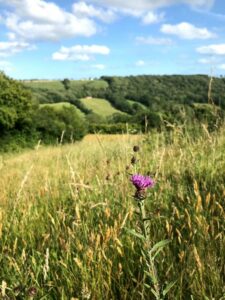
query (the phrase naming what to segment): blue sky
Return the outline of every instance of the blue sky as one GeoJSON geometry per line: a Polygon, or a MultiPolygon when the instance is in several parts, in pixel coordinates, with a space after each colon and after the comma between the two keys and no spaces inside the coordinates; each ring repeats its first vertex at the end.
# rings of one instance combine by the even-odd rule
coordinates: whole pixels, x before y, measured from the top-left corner
{"type": "Polygon", "coordinates": [[[28,79],[35,78],[44,79],[81,78],[98,77],[102,75],[169,74],[204,74],[225,75],[225,0],[219,0],[86,0],[82,1],[68,0],[0,0],[0,70],[4,70],[9,76],[19,79],[28,79]]]}

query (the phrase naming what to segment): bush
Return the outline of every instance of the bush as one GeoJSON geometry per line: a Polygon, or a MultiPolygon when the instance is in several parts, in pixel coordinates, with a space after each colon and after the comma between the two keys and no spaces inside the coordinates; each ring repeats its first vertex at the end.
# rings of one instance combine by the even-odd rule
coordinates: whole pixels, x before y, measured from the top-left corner
{"type": "Polygon", "coordinates": [[[54,143],[58,140],[59,141],[63,132],[63,142],[68,142],[76,140],[80,140],[86,133],[87,127],[83,119],[79,117],[75,108],[73,107],[69,107],[63,106],[62,109],[56,111],[52,108],[47,106],[48,107],[43,107],[39,109],[35,117],[35,125],[38,132],[40,132],[40,136],[44,143],[54,143]]]}

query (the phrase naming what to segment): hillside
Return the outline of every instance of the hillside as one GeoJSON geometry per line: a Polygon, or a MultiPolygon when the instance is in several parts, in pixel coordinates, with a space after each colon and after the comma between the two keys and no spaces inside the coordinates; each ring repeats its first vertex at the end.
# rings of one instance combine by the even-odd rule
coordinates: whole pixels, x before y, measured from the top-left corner
{"type": "Polygon", "coordinates": [[[93,112],[94,113],[99,115],[103,117],[107,117],[112,115],[115,113],[123,113],[119,110],[114,108],[110,103],[110,102],[104,99],[94,98],[86,97],[79,100],[85,105],[86,109],[87,108],[93,112]]]}
{"type": "Polygon", "coordinates": [[[78,99],[89,97],[105,99],[109,101],[115,108],[128,113],[133,113],[132,107],[137,103],[141,104],[145,107],[151,108],[155,106],[164,107],[169,103],[174,102],[180,104],[190,105],[193,103],[206,103],[211,102],[225,109],[225,78],[213,78],[210,95],[208,94],[210,77],[203,75],[173,75],[157,76],[143,75],[141,76],[115,77],[105,76],[95,80],[73,80],[69,81],[69,86],[67,91],[61,81],[36,81],[24,82],[25,86],[31,89],[41,103],[50,102],[63,102],[73,96],[78,99]]]}
{"type": "MultiPolygon", "coordinates": [[[[64,107],[70,108],[73,105],[67,102],[60,102],[58,103],[52,103],[40,104],[40,107],[49,107],[55,109],[57,111],[61,110],[64,107]]],[[[77,112],[79,116],[84,117],[85,115],[81,110],[75,107],[76,111],[77,112]]]]}

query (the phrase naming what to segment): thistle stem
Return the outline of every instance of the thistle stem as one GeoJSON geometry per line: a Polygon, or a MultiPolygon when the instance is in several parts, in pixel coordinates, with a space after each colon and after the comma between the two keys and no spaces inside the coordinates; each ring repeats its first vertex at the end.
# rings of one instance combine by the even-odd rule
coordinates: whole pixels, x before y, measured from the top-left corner
{"type": "Polygon", "coordinates": [[[143,228],[143,232],[145,237],[148,242],[149,242],[149,238],[147,228],[146,212],[145,209],[144,200],[140,200],[142,201],[138,201],[138,205],[140,210],[141,221],[143,225],[142,224],[143,228]]]}

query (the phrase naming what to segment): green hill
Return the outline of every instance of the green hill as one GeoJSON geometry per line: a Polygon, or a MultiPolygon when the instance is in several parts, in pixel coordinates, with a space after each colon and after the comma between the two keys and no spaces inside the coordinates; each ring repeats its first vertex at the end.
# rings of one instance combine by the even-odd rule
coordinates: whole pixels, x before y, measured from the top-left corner
{"type": "MultiPolygon", "coordinates": [[[[61,81],[59,80],[33,80],[29,81],[23,81],[24,85],[32,89],[46,89],[58,91],[64,91],[64,87],[61,81]]],[[[105,89],[108,87],[108,83],[106,81],[102,80],[70,80],[70,87],[72,90],[83,89],[97,90],[101,89],[105,89]]]]}
{"type": "Polygon", "coordinates": [[[105,117],[109,116],[115,113],[123,113],[119,110],[114,108],[110,103],[110,102],[104,99],[94,98],[83,98],[79,100],[89,109],[93,111],[93,112],[102,116],[105,117]]]}
{"type": "Polygon", "coordinates": [[[46,107],[46,106],[54,108],[55,110],[59,110],[66,106],[67,107],[73,107],[71,106],[75,107],[76,110],[79,116],[84,117],[85,115],[82,111],[73,105],[67,102],[62,102],[58,103],[49,103],[39,105],[42,107],[46,107]]]}

